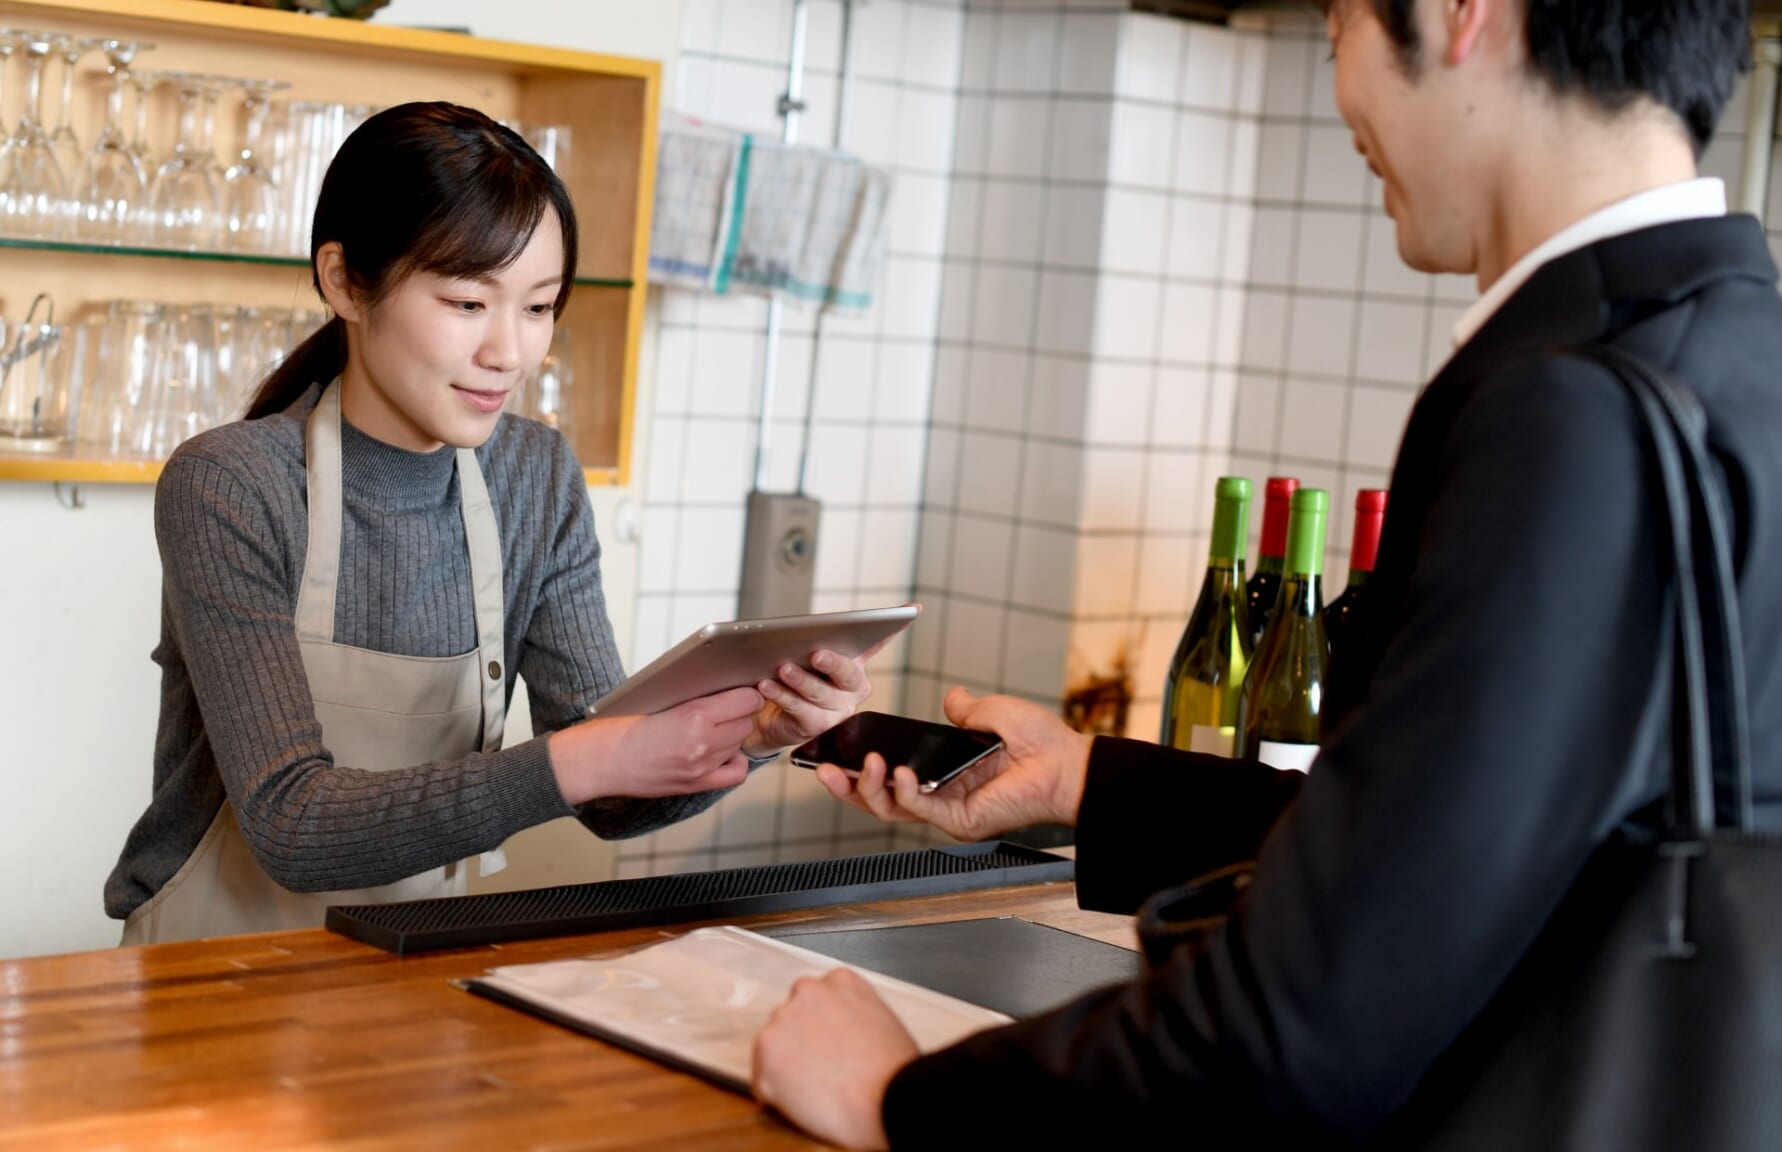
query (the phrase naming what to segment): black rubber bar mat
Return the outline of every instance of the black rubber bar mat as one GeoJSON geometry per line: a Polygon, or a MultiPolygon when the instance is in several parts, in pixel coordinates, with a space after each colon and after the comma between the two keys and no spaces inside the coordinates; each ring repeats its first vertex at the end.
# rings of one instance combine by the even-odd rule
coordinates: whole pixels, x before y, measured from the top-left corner
{"type": "Polygon", "coordinates": [[[329,907],[325,923],[329,931],[401,955],[546,937],[586,934],[669,923],[732,918],[814,907],[1073,879],[1073,860],[998,840],[984,843],[881,853],[852,857],[388,904],[329,907]]]}

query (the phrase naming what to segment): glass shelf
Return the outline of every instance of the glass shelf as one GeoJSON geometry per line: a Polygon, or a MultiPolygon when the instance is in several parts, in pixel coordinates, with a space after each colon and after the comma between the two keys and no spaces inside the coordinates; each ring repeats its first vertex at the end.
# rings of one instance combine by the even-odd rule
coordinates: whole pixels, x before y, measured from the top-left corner
{"type": "MultiPolygon", "coordinates": [[[[301,257],[111,245],[103,245],[0,237],[0,249],[6,249],[143,258],[164,258],[220,264],[238,264],[298,268],[308,268],[309,260],[301,257]]],[[[633,280],[578,276],[573,282],[578,286],[624,289],[633,287],[633,280]]]]}

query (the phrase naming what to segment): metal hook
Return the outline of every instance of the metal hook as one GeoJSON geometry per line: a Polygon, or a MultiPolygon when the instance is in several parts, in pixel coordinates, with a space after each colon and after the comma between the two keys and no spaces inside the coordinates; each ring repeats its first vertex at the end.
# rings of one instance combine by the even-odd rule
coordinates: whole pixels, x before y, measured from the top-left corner
{"type": "Polygon", "coordinates": [[[53,491],[58,502],[66,509],[70,511],[78,511],[84,509],[86,505],[81,487],[78,483],[72,483],[68,485],[67,494],[64,493],[64,483],[56,480],[53,484],[53,491]]]}

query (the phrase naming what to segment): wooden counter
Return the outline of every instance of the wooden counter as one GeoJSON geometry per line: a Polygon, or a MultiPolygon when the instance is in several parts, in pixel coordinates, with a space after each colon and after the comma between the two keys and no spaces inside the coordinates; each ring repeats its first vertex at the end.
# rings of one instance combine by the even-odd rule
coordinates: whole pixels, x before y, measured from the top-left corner
{"type": "MultiPolygon", "coordinates": [[[[748,1100],[626,1052],[468,994],[447,982],[502,964],[558,959],[631,947],[696,926],[689,924],[399,958],[318,929],[0,962],[0,1150],[23,1149],[553,1149],[786,1149],[818,1147],[748,1100]]],[[[1053,884],[797,912],[736,921],[752,927],[797,922],[849,929],[1014,914],[1131,948],[1135,943],[1130,919],[1077,910],[1071,884],[1053,884]]]]}

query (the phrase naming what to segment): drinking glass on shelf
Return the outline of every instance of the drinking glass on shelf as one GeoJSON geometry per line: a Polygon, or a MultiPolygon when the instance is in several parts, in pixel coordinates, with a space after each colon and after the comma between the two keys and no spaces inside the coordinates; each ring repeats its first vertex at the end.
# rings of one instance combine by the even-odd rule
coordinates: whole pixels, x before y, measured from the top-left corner
{"type": "Polygon", "coordinates": [[[209,305],[172,305],[167,308],[162,329],[163,339],[145,437],[146,450],[154,456],[165,457],[184,440],[213,425],[217,406],[215,382],[215,321],[209,305]]]}
{"type": "Polygon", "coordinates": [[[526,416],[559,430],[565,437],[573,437],[572,391],[574,378],[572,343],[569,327],[560,323],[555,328],[549,350],[527,383],[526,416]]]}
{"type": "Polygon", "coordinates": [[[139,219],[144,211],[148,183],[140,161],[128,143],[123,118],[123,97],[129,78],[128,69],[138,52],[153,48],[152,44],[118,40],[105,40],[98,42],[108,58],[109,87],[105,109],[105,118],[98,140],[81,167],[72,198],[76,213],[75,238],[89,243],[128,244],[138,240],[139,219]]]}
{"type": "Polygon", "coordinates": [[[536,125],[520,129],[523,137],[539,156],[561,177],[565,176],[568,168],[571,143],[571,129],[564,125],[536,125]]]}
{"type": "Polygon", "coordinates": [[[48,452],[61,446],[66,435],[67,407],[51,369],[63,331],[54,324],[54,304],[46,293],[37,293],[24,320],[12,330],[10,342],[0,348],[0,451],[48,452]]]}
{"type": "Polygon", "coordinates": [[[346,136],[347,108],[337,103],[310,101],[290,101],[283,106],[288,138],[283,164],[276,181],[281,190],[282,237],[278,248],[286,254],[306,256],[313,210],[327,167],[346,136]]]}
{"type": "Polygon", "coordinates": [[[100,349],[100,361],[80,426],[80,438],[108,455],[147,453],[145,421],[141,418],[154,391],[164,309],[159,303],[136,300],[112,300],[108,307],[100,349]]]}
{"type": "Polygon", "coordinates": [[[0,229],[11,235],[31,239],[56,239],[65,217],[67,185],[41,121],[41,93],[43,68],[56,39],[48,34],[26,32],[19,34],[19,43],[25,49],[27,66],[24,104],[16,127],[0,158],[0,229]]]}
{"type": "Polygon", "coordinates": [[[175,86],[179,110],[179,130],[173,153],[158,169],[149,199],[155,243],[171,248],[201,250],[211,247],[220,207],[217,183],[212,172],[214,157],[206,159],[201,114],[210,84],[207,78],[186,74],[172,74],[167,77],[175,86]]]}
{"type": "Polygon", "coordinates": [[[72,180],[79,171],[83,158],[83,146],[72,124],[74,82],[80,60],[101,45],[100,40],[62,36],[54,40],[53,53],[62,63],[60,97],[55,126],[49,133],[50,145],[66,178],[72,180]]]}
{"type": "Polygon", "coordinates": [[[240,252],[273,253],[279,245],[281,195],[266,155],[265,128],[272,93],[290,87],[286,82],[245,79],[233,82],[243,89],[244,130],[238,160],[224,172],[222,227],[225,246],[240,252]]]}

